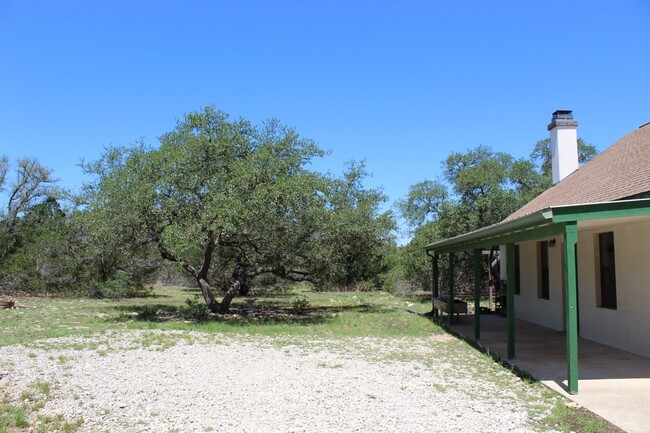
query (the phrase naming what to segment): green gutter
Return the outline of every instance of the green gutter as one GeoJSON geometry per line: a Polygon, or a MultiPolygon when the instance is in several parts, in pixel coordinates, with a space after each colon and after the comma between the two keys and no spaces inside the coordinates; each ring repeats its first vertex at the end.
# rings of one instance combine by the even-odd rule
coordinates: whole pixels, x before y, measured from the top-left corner
{"type": "Polygon", "coordinates": [[[471,232],[458,236],[433,243],[425,247],[426,252],[434,250],[438,254],[442,253],[472,249],[478,247],[489,246],[499,244],[496,239],[508,234],[533,230],[552,223],[552,213],[547,210],[538,212],[514,220],[506,221],[471,232]]]}
{"type": "Polygon", "coordinates": [[[636,199],[632,200],[625,200],[609,202],[604,202],[578,205],[558,206],[550,208],[552,213],[554,222],[560,222],[590,220],[598,219],[624,217],[629,217],[650,215],[650,199],[636,199]]]}

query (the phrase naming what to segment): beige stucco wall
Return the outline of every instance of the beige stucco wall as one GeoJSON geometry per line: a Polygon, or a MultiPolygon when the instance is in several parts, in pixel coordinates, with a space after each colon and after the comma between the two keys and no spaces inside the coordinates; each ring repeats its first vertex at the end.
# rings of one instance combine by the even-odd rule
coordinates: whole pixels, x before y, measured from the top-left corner
{"type": "MultiPolygon", "coordinates": [[[[578,266],[580,333],[582,337],[650,358],[650,221],[614,222],[580,230],[578,242],[578,266]],[[597,270],[594,246],[597,233],[612,231],[614,235],[616,264],[617,310],[597,307],[597,270]]],[[[550,273],[550,300],[537,299],[537,243],[533,241],[520,243],[521,283],[521,295],[515,295],[515,309],[517,318],[559,330],[564,330],[564,299],[562,277],[563,244],[560,237],[556,237],[556,246],[549,249],[550,273]]]]}
{"type": "Polygon", "coordinates": [[[558,330],[564,330],[562,281],[561,266],[561,245],[558,241],[555,247],[549,247],[549,276],[550,284],[549,299],[538,299],[537,241],[520,243],[521,294],[515,296],[515,316],[519,319],[525,320],[558,330]]]}
{"type": "Polygon", "coordinates": [[[600,227],[596,230],[581,232],[579,236],[579,284],[581,333],[582,337],[645,356],[650,357],[650,222],[644,222],[600,227]],[[597,307],[596,281],[597,269],[594,253],[595,239],[597,232],[613,231],[614,237],[616,269],[617,310],[597,307]]]}

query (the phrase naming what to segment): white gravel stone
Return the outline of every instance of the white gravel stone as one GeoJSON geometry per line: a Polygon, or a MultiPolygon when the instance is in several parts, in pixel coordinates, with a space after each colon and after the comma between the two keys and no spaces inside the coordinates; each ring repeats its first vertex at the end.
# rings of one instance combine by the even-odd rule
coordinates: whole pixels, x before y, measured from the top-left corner
{"type": "MultiPolygon", "coordinates": [[[[525,433],[538,431],[525,406],[511,389],[457,370],[445,357],[435,353],[435,344],[429,348],[413,347],[420,355],[430,350],[430,365],[411,360],[388,361],[377,355],[398,350],[395,345],[386,346],[386,340],[367,338],[349,339],[337,344],[317,340],[296,345],[270,338],[215,337],[191,332],[192,345],[186,341],[187,333],[154,331],[138,331],[98,336],[92,339],[70,338],[47,340],[50,349],[29,349],[19,345],[0,348],[0,390],[14,398],[35,381],[52,383],[53,387],[50,397],[38,414],[62,414],[69,420],[84,419],[80,432],[428,432],[508,432],[525,433]],[[177,342],[171,348],[142,347],[141,340],[152,335],[177,342]],[[64,348],[76,345],[90,347],[93,342],[108,343],[113,350],[64,348]]],[[[511,380],[512,386],[524,386],[504,373],[504,381],[511,380]]]]}

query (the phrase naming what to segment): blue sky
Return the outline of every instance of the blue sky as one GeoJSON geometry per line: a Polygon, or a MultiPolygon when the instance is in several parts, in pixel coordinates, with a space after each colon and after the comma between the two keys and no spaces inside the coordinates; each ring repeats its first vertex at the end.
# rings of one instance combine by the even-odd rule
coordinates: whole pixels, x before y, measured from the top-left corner
{"type": "Polygon", "coordinates": [[[644,0],[535,2],[527,1],[192,1],[137,0],[55,1],[0,0],[0,153],[10,157],[33,156],[52,169],[65,187],[77,187],[86,179],[76,165],[82,157],[95,160],[107,145],[127,145],[141,138],[154,145],[158,136],[173,128],[181,115],[209,104],[257,123],[274,116],[333,153],[315,165],[319,170],[340,173],[346,160],[364,160],[371,176],[366,185],[383,188],[392,201],[404,197],[410,184],[440,176],[440,163],[449,153],[484,145],[519,156],[527,156],[537,140],[547,137],[546,125],[555,109],[572,109],[580,124],[578,134],[601,150],[650,119],[650,2],[644,0]]]}

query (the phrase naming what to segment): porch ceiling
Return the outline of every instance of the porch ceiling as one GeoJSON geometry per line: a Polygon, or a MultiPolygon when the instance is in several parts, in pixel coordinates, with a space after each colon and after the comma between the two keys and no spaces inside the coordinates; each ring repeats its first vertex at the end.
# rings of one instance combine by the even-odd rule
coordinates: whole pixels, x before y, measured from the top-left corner
{"type": "Polygon", "coordinates": [[[578,225],[579,230],[601,230],[604,228],[609,228],[620,225],[626,225],[635,224],[643,222],[650,220],[650,215],[640,215],[642,216],[624,217],[612,218],[593,220],[588,220],[580,221],[578,225]]]}

